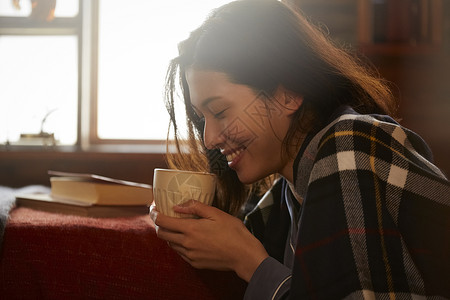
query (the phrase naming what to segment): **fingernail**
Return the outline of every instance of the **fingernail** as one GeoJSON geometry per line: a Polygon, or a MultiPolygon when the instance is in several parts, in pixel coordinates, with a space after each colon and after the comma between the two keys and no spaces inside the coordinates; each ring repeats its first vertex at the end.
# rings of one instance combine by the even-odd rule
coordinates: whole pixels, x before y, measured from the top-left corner
{"type": "Polygon", "coordinates": [[[152,212],[151,210],[149,214],[150,216],[154,223],[155,222],[156,224],[157,214],[156,212],[152,210],[152,212]]]}

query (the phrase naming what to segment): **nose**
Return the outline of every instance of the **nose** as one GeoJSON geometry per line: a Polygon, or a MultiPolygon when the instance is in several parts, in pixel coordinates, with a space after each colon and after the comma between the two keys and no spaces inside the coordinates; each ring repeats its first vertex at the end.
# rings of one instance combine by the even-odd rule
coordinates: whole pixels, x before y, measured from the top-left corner
{"type": "Polygon", "coordinates": [[[203,132],[204,144],[207,149],[213,149],[220,148],[223,143],[224,145],[225,139],[224,133],[219,123],[212,120],[209,120],[209,121],[205,119],[204,131],[203,132]]]}

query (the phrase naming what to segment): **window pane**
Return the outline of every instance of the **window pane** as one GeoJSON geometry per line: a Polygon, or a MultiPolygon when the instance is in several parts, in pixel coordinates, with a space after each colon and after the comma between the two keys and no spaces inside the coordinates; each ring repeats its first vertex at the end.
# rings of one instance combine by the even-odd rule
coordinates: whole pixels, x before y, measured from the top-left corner
{"type": "Polygon", "coordinates": [[[11,16],[18,17],[29,16],[31,13],[31,1],[21,1],[20,4],[20,9],[19,7],[15,7],[12,0],[0,0],[0,16],[11,16]]]}
{"type": "MultiPolygon", "coordinates": [[[[13,0],[0,0],[0,16],[25,17],[30,15],[32,11],[31,2],[30,0],[26,0],[18,1],[18,6],[15,6],[13,0]]],[[[61,0],[56,2],[55,13],[55,17],[75,17],[78,13],[79,0],[61,0]]],[[[38,0],[38,5],[46,7],[49,11],[52,7],[52,0],[38,0]]]]}
{"type": "Polygon", "coordinates": [[[79,9],[79,1],[77,0],[62,0],[64,1],[59,0],[56,5],[55,12],[55,17],[74,17],[78,15],[79,9]]]}
{"type": "Polygon", "coordinates": [[[187,37],[189,32],[199,25],[210,10],[228,1],[199,0],[195,1],[177,0],[156,1],[140,0],[123,1],[119,0],[109,0],[100,2],[99,29],[98,111],[98,137],[105,139],[166,139],[168,117],[163,102],[163,87],[165,75],[169,60],[177,54],[177,43],[187,37]]]}
{"type": "Polygon", "coordinates": [[[44,131],[54,134],[61,144],[75,144],[77,136],[77,113],[78,85],[77,40],[76,36],[0,36],[0,80],[1,84],[0,95],[0,142],[10,141],[11,142],[18,141],[21,133],[39,133],[41,129],[41,122],[47,113],[53,111],[48,117],[43,127],[44,131]]]}

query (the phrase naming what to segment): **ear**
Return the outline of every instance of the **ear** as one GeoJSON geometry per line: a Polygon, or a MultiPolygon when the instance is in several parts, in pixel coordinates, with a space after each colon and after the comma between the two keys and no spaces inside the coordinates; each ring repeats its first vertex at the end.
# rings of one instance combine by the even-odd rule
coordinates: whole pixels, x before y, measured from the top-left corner
{"type": "Polygon", "coordinates": [[[294,113],[300,108],[303,103],[303,96],[301,96],[289,90],[288,90],[282,86],[279,86],[276,91],[275,96],[275,97],[287,115],[290,115],[294,113]]]}

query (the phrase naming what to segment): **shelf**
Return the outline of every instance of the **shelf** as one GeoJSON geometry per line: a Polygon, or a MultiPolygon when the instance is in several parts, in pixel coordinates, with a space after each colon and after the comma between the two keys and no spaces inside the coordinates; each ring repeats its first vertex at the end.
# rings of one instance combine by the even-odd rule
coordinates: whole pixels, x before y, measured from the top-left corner
{"type": "Polygon", "coordinates": [[[358,0],[358,41],[361,51],[368,55],[432,55],[439,52],[442,44],[443,36],[443,4],[441,0],[358,0]]]}
{"type": "Polygon", "coordinates": [[[368,56],[380,55],[387,56],[426,56],[439,54],[441,52],[441,48],[437,45],[428,44],[414,45],[406,44],[384,43],[376,43],[372,44],[363,44],[359,46],[360,52],[368,56]]]}

